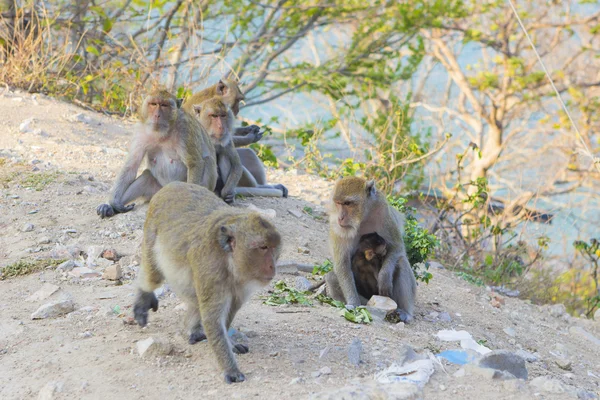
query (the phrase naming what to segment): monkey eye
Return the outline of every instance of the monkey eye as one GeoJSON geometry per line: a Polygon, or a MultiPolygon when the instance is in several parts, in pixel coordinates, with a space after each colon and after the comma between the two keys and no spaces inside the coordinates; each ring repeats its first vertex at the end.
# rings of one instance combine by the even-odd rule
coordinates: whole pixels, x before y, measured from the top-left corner
{"type": "Polygon", "coordinates": [[[353,205],[352,204],[352,202],[348,201],[346,201],[342,203],[342,205],[347,206],[353,205]]]}
{"type": "Polygon", "coordinates": [[[152,102],[148,104],[151,106],[156,106],[157,104],[158,103],[152,102]]]}
{"type": "Polygon", "coordinates": [[[267,250],[268,248],[268,246],[260,246],[260,249],[263,250],[267,250]]]}

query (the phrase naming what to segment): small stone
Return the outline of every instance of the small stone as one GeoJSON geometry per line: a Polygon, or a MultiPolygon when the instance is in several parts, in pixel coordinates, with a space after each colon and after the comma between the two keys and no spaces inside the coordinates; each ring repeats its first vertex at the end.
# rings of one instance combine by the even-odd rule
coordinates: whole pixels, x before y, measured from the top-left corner
{"type": "Polygon", "coordinates": [[[577,326],[573,326],[569,328],[569,335],[574,336],[582,338],[596,345],[596,346],[600,346],[600,339],[599,339],[593,335],[586,331],[581,327],[577,326]]]}
{"type": "Polygon", "coordinates": [[[86,115],[82,113],[78,113],[67,117],[68,122],[81,122],[86,124],[90,124],[92,123],[92,119],[86,115]]]}
{"type": "Polygon", "coordinates": [[[533,379],[530,383],[531,386],[536,389],[544,392],[553,393],[564,393],[564,388],[561,382],[555,379],[545,376],[540,376],[533,379]]]}
{"type": "Polygon", "coordinates": [[[37,400],[51,400],[55,398],[55,393],[58,392],[62,391],[62,386],[64,385],[60,382],[56,382],[52,381],[53,382],[48,382],[40,391],[38,394],[37,400]]]}
{"type": "Polygon", "coordinates": [[[44,304],[30,316],[33,320],[38,319],[54,318],[62,315],[67,314],[75,310],[74,304],[72,300],[65,300],[56,302],[44,304]]]}
{"type": "Polygon", "coordinates": [[[50,244],[52,242],[51,238],[47,237],[43,237],[38,240],[37,244],[50,244]]]}
{"type": "Polygon", "coordinates": [[[101,277],[101,276],[100,272],[91,269],[86,267],[77,267],[70,271],[69,274],[70,276],[83,279],[88,279],[101,277]]]}
{"type": "Polygon", "coordinates": [[[561,369],[563,370],[570,371],[572,370],[572,362],[569,360],[563,357],[557,357],[554,361],[557,366],[561,369]]]}
{"type": "Polygon", "coordinates": [[[354,338],[350,345],[348,349],[348,359],[351,364],[355,366],[357,366],[361,363],[362,344],[361,340],[358,338],[354,338]]]}
{"type": "Polygon", "coordinates": [[[439,314],[439,320],[445,322],[451,322],[452,320],[451,316],[447,312],[443,312],[439,314]]]}
{"type": "Polygon", "coordinates": [[[101,253],[100,257],[104,258],[105,259],[113,261],[117,261],[119,258],[116,250],[112,249],[106,249],[101,253]]]}
{"type": "Polygon", "coordinates": [[[496,350],[486,354],[479,360],[478,365],[485,368],[490,368],[501,371],[505,371],[520,379],[526,380],[528,375],[527,369],[525,365],[525,360],[519,356],[511,352],[504,350],[496,350]]]}
{"type": "Polygon", "coordinates": [[[312,286],[310,281],[306,278],[301,276],[297,276],[295,280],[295,288],[300,291],[308,291],[311,287],[312,286]]]}
{"type": "Polygon", "coordinates": [[[276,352],[272,352],[268,355],[271,357],[275,357],[279,356],[279,352],[275,351],[276,352]]]}
{"type": "Polygon", "coordinates": [[[64,233],[67,234],[76,234],[77,232],[77,230],[72,228],[71,228],[64,230],[64,233]]]}
{"type": "Polygon", "coordinates": [[[136,344],[137,349],[140,356],[141,357],[163,356],[171,354],[173,350],[173,346],[167,341],[163,339],[151,337],[144,340],[138,341],[136,344]]]}
{"type": "Polygon", "coordinates": [[[526,360],[527,362],[532,363],[538,361],[538,357],[534,354],[524,350],[520,349],[521,350],[518,350],[514,353],[526,360]]]}
{"type": "Polygon", "coordinates": [[[298,246],[298,253],[302,254],[306,254],[306,255],[310,254],[310,250],[308,248],[300,246],[299,248],[298,246]]]}
{"type": "Polygon", "coordinates": [[[330,350],[330,347],[328,346],[326,347],[320,351],[319,359],[321,359],[325,358],[328,354],[330,350]]]}
{"type": "Polygon", "coordinates": [[[599,396],[597,394],[587,391],[584,389],[578,389],[576,394],[578,399],[583,400],[598,400],[599,396]]]}
{"type": "Polygon", "coordinates": [[[31,118],[24,120],[19,126],[19,131],[22,133],[26,133],[30,131],[32,127],[34,120],[33,118],[31,118]]]}
{"type": "Polygon", "coordinates": [[[506,327],[508,328],[504,328],[503,330],[507,335],[511,337],[515,337],[516,335],[516,331],[515,329],[511,327],[506,327]]]}
{"type": "Polygon", "coordinates": [[[27,213],[30,215],[35,214],[39,212],[39,210],[35,209],[37,210],[32,210],[27,213]]]}
{"type": "Polygon", "coordinates": [[[500,380],[504,380],[515,379],[514,375],[506,371],[499,370],[491,368],[477,366],[472,364],[466,364],[463,368],[467,373],[471,375],[475,375],[487,379],[500,380]]]}
{"type": "Polygon", "coordinates": [[[297,378],[293,378],[290,382],[290,385],[298,384],[306,382],[304,381],[306,380],[302,377],[295,377],[297,378]]]}
{"type": "Polygon", "coordinates": [[[289,214],[297,218],[301,218],[302,217],[302,213],[299,211],[295,209],[288,209],[289,214]]]}
{"type": "Polygon", "coordinates": [[[64,262],[57,267],[56,271],[63,272],[67,272],[72,271],[75,267],[81,268],[82,264],[74,260],[69,260],[64,262]]]}
{"type": "Polygon", "coordinates": [[[35,227],[34,226],[33,224],[28,223],[23,226],[21,230],[23,231],[21,232],[29,232],[33,231],[35,227]]]}
{"type": "Polygon", "coordinates": [[[567,313],[566,308],[563,304],[556,304],[550,307],[550,315],[554,317],[559,318],[566,314],[567,313]]]}
{"type": "Polygon", "coordinates": [[[48,283],[44,283],[41,288],[30,296],[24,299],[29,302],[34,302],[44,300],[48,298],[60,289],[58,286],[48,283]]]}
{"type": "Polygon", "coordinates": [[[311,373],[311,377],[316,378],[320,377],[321,375],[320,371],[315,371],[311,373]]]}
{"type": "Polygon", "coordinates": [[[396,302],[388,297],[375,295],[368,300],[367,306],[385,311],[386,313],[397,309],[397,305],[396,302]]]}
{"type": "Polygon", "coordinates": [[[118,264],[115,264],[108,266],[104,271],[102,278],[108,280],[113,280],[113,281],[121,279],[122,275],[122,270],[120,265],[118,264]]]}
{"type": "Polygon", "coordinates": [[[332,372],[331,368],[326,366],[322,368],[319,371],[321,375],[330,375],[332,372]]]}
{"type": "Polygon", "coordinates": [[[93,336],[93,335],[90,331],[86,331],[82,333],[79,336],[82,338],[89,338],[93,336]]]}

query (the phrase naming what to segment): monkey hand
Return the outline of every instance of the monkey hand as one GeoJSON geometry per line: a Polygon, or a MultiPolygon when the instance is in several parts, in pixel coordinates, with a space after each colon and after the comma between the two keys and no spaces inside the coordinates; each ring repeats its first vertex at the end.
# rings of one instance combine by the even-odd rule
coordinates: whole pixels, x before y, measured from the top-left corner
{"type": "Polygon", "coordinates": [[[222,192],[221,195],[222,199],[228,204],[233,204],[235,199],[235,196],[236,194],[234,189],[233,191],[225,193],[226,192],[222,192]]]}
{"type": "Polygon", "coordinates": [[[245,381],[245,377],[243,373],[236,369],[237,370],[227,371],[225,373],[225,382],[228,384],[245,381]]]}
{"type": "Polygon", "coordinates": [[[109,218],[113,216],[118,213],[125,213],[132,210],[136,204],[132,204],[127,206],[111,204],[102,204],[98,206],[96,210],[98,215],[102,218],[109,218]]]}
{"type": "Polygon", "coordinates": [[[260,127],[256,125],[250,125],[248,128],[248,136],[252,137],[253,139],[253,143],[255,143],[262,139],[264,132],[260,132],[260,127]]]}
{"type": "Polygon", "coordinates": [[[133,203],[131,204],[126,206],[121,204],[112,204],[112,206],[116,213],[125,213],[130,211],[134,209],[135,203],[133,203]]]}
{"type": "Polygon", "coordinates": [[[381,296],[392,298],[393,289],[391,276],[389,279],[382,279],[381,280],[382,276],[378,277],[378,294],[381,296]]]}

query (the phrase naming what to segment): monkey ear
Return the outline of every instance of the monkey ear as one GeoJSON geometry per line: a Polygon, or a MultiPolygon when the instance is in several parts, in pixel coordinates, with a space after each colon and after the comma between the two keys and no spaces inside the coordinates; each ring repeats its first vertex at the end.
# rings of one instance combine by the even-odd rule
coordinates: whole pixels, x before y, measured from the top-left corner
{"type": "Polygon", "coordinates": [[[374,196],[376,192],[375,183],[375,181],[374,180],[370,180],[366,182],[366,191],[368,196],[374,196]]]}
{"type": "Polygon", "coordinates": [[[372,260],[375,255],[372,249],[367,249],[365,252],[365,257],[368,261],[372,260]]]}
{"type": "Polygon", "coordinates": [[[234,226],[230,225],[221,226],[218,238],[218,242],[225,252],[233,252],[235,245],[235,239],[234,235],[235,231],[234,226]]]}
{"type": "Polygon", "coordinates": [[[196,114],[200,114],[202,110],[202,106],[198,104],[194,105],[193,106],[194,111],[196,114]]]}
{"type": "Polygon", "coordinates": [[[177,98],[176,100],[176,104],[177,108],[181,108],[183,102],[183,98],[177,98]]]}
{"type": "Polygon", "coordinates": [[[223,96],[225,95],[227,91],[227,87],[225,84],[222,80],[219,80],[216,91],[217,95],[223,96]]]}

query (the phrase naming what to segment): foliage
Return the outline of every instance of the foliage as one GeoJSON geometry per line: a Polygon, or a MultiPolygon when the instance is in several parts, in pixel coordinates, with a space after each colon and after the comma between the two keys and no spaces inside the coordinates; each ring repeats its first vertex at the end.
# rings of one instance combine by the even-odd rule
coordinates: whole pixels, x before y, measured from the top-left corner
{"type": "Polygon", "coordinates": [[[328,304],[339,309],[340,309],[340,314],[349,321],[360,324],[369,324],[373,320],[371,315],[369,311],[363,306],[347,308],[343,302],[335,300],[322,294],[320,294],[315,298],[323,304],[328,304]]]}
{"type": "Polygon", "coordinates": [[[331,261],[328,259],[319,265],[315,265],[312,272],[313,275],[324,275],[329,272],[333,269],[333,265],[331,261]]]}
{"type": "Polygon", "coordinates": [[[438,238],[434,235],[429,233],[427,229],[420,226],[414,215],[417,210],[413,207],[406,207],[407,199],[399,196],[388,196],[387,199],[390,205],[397,209],[405,215],[404,240],[409,261],[413,269],[416,279],[428,283],[432,276],[428,270],[430,266],[428,259],[435,249],[439,244],[438,238]],[[424,270],[418,267],[423,264],[424,270]]]}
{"type": "Polygon", "coordinates": [[[264,304],[275,306],[280,305],[287,304],[291,304],[312,305],[312,303],[308,297],[313,293],[309,292],[303,292],[296,289],[289,287],[282,279],[274,284],[274,289],[272,293],[267,297],[263,303],[264,304]]]}
{"type": "Polygon", "coordinates": [[[65,260],[44,259],[40,260],[29,260],[23,259],[8,265],[0,269],[0,280],[4,280],[8,278],[12,278],[18,276],[27,275],[44,269],[48,267],[54,267],[64,262],[65,260]]]}
{"type": "Polygon", "coordinates": [[[588,316],[592,315],[597,308],[600,308],[600,294],[599,277],[598,275],[600,271],[600,240],[593,238],[588,242],[580,240],[574,242],[573,245],[579,254],[591,263],[591,273],[595,287],[596,294],[587,296],[585,299],[587,303],[587,309],[585,313],[588,316]]]}
{"type": "Polygon", "coordinates": [[[47,186],[54,181],[55,181],[59,174],[58,172],[41,172],[37,173],[28,174],[28,175],[22,179],[21,183],[24,187],[31,188],[37,191],[41,191],[47,186]]]}
{"type": "Polygon", "coordinates": [[[315,219],[318,220],[322,220],[324,219],[323,216],[315,214],[315,213],[312,207],[306,206],[303,207],[303,212],[315,219]]]}

